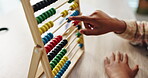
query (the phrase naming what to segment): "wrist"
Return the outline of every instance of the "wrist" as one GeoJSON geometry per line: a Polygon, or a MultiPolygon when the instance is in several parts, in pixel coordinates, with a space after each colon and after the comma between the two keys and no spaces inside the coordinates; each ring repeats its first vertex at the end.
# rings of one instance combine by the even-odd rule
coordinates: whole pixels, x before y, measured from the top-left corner
{"type": "Polygon", "coordinates": [[[126,29],[126,23],[124,21],[116,19],[117,22],[115,23],[117,23],[116,26],[115,30],[113,31],[118,34],[119,34],[123,33],[126,29]]]}

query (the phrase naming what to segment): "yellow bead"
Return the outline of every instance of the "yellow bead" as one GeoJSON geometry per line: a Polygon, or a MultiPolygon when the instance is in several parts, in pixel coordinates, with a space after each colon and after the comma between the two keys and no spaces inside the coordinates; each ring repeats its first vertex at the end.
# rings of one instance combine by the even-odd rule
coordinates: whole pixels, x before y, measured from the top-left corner
{"type": "Polygon", "coordinates": [[[39,27],[39,30],[40,34],[43,34],[43,32],[39,27]]]}
{"type": "Polygon", "coordinates": [[[78,38],[77,41],[77,43],[83,43],[83,39],[82,38],[78,38]]]}
{"type": "Polygon", "coordinates": [[[58,63],[63,67],[64,64],[61,62],[58,63]]]}
{"type": "Polygon", "coordinates": [[[54,68],[58,73],[60,70],[60,69],[56,67],[54,68]]]}
{"type": "Polygon", "coordinates": [[[44,28],[45,32],[49,29],[44,25],[42,27],[44,28]]]}
{"type": "Polygon", "coordinates": [[[64,65],[66,61],[65,60],[61,60],[60,63],[62,63],[64,65]]]}
{"type": "Polygon", "coordinates": [[[51,25],[52,28],[54,25],[53,21],[49,21],[49,22],[51,25]]]}
{"type": "Polygon", "coordinates": [[[66,59],[67,62],[68,58],[67,56],[66,56],[62,57],[66,59]]]}
{"type": "Polygon", "coordinates": [[[62,17],[66,17],[68,15],[68,11],[66,10],[65,9],[62,13],[61,11],[62,17]]]}
{"type": "Polygon", "coordinates": [[[63,67],[61,63],[59,61],[58,65],[62,68],[63,67]]]}
{"type": "Polygon", "coordinates": [[[55,76],[57,73],[57,71],[56,70],[52,70],[52,74],[55,76]]]}
{"type": "Polygon", "coordinates": [[[47,30],[51,28],[49,26],[45,24],[44,26],[47,30]]]}
{"type": "Polygon", "coordinates": [[[46,28],[44,27],[40,27],[40,29],[44,32],[42,33],[46,32],[46,28]]]}
{"type": "Polygon", "coordinates": [[[60,69],[63,68],[59,65],[55,66],[60,69]]]}

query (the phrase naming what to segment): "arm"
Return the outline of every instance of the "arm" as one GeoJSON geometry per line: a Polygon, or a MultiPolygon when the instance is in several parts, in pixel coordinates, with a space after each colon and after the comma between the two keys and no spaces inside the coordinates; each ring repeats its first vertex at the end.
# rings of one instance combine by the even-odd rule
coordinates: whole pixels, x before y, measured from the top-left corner
{"type": "Polygon", "coordinates": [[[148,33],[148,24],[147,22],[143,22],[129,21],[125,21],[119,20],[115,18],[113,18],[104,13],[104,12],[98,10],[92,14],[88,16],[80,16],[70,17],[71,20],[76,20],[83,21],[85,26],[85,29],[80,30],[81,33],[87,35],[99,35],[104,34],[110,32],[114,32],[121,37],[131,41],[132,42],[137,43],[135,44],[140,44],[144,42],[147,42],[148,44],[148,35],[147,37],[148,33]]]}

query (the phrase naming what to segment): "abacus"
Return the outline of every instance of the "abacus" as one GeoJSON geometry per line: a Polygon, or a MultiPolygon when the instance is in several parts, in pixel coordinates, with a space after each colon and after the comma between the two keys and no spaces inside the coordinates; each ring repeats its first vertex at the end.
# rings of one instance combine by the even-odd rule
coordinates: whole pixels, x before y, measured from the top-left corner
{"type": "Polygon", "coordinates": [[[31,4],[30,0],[21,0],[24,10],[30,29],[32,34],[35,45],[32,57],[29,71],[28,76],[28,78],[37,78],[41,77],[41,76],[44,72],[47,78],[66,78],[73,68],[84,52],[84,44],[83,36],[78,30],[82,28],[82,23],[79,21],[73,21],[68,18],[70,16],[76,16],[81,14],[80,9],[79,0],[68,0],[64,2],[63,2],[58,6],[55,8],[51,8],[41,13],[36,16],[35,15],[36,12],[40,11],[40,12],[47,7],[51,6],[52,4],[56,4],[57,0],[43,0],[33,5],[31,4]],[[68,9],[68,10],[61,11],[60,14],[61,15],[57,15],[59,12],[57,12],[57,10],[68,3],[70,5],[68,9]],[[67,23],[71,25],[65,29],[62,33],[62,34],[55,35],[55,33],[67,24],[67,23]],[[57,25],[56,21],[62,17],[64,18],[64,22],[63,22],[59,25],[57,25]],[[53,30],[52,32],[49,30],[53,30]],[[54,30],[52,29],[55,28],[54,30]],[[41,62],[41,66],[40,64],[41,62]]]}

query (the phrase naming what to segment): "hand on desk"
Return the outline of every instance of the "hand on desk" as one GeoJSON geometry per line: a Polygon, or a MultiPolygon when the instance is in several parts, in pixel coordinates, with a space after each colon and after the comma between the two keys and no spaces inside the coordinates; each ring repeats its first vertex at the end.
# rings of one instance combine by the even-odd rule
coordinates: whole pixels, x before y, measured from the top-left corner
{"type": "Polygon", "coordinates": [[[98,10],[96,11],[90,15],[88,16],[79,16],[69,17],[69,19],[74,20],[83,21],[85,26],[85,29],[80,30],[81,33],[87,35],[99,35],[104,34],[109,32],[113,32],[120,33],[124,32],[126,28],[126,26],[124,22],[115,18],[113,18],[104,13],[104,12],[98,10]]]}
{"type": "Polygon", "coordinates": [[[136,75],[139,69],[137,64],[134,68],[131,69],[128,64],[128,58],[127,54],[122,55],[124,54],[118,52],[116,55],[113,53],[112,54],[110,58],[106,57],[106,59],[104,61],[105,68],[106,72],[109,77],[110,78],[135,78],[136,75]]]}

